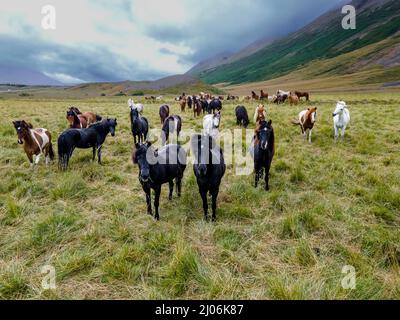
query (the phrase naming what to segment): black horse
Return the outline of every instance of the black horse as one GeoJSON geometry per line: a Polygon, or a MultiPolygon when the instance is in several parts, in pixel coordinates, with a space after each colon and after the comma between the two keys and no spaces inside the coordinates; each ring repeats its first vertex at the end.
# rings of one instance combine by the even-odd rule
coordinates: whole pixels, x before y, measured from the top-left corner
{"type": "Polygon", "coordinates": [[[177,137],[177,141],[178,141],[180,132],[181,132],[182,126],[182,120],[180,116],[176,115],[172,115],[167,118],[164,122],[162,129],[162,145],[165,145],[166,143],[169,139],[169,135],[173,133],[176,133],[177,137]]]}
{"type": "Polygon", "coordinates": [[[153,189],[155,193],[154,205],[155,209],[155,219],[159,221],[159,202],[162,184],[169,183],[169,200],[172,200],[174,184],[174,179],[175,179],[177,195],[181,197],[181,184],[186,167],[187,155],[183,148],[177,145],[168,145],[157,151],[153,150],[150,142],[143,144],[136,144],[136,149],[133,154],[133,162],[139,166],[139,180],[146,195],[147,209],[148,214],[152,215],[151,200],[151,189],[153,189]]]}
{"type": "Polygon", "coordinates": [[[247,128],[250,122],[249,120],[248,113],[245,107],[243,106],[237,106],[235,110],[236,117],[237,121],[237,125],[244,126],[242,127],[247,128]]]}
{"type": "Polygon", "coordinates": [[[221,100],[217,99],[214,99],[209,103],[208,108],[208,112],[209,114],[217,112],[222,110],[222,104],[221,100]]]}
{"type": "Polygon", "coordinates": [[[200,99],[201,104],[201,108],[203,112],[203,114],[208,113],[209,108],[209,104],[207,100],[205,99],[200,99]]]}
{"type": "Polygon", "coordinates": [[[191,141],[191,145],[195,158],[195,162],[193,167],[203,204],[204,218],[208,221],[208,207],[207,194],[210,193],[212,200],[212,222],[216,221],[216,217],[217,199],[222,178],[224,176],[226,168],[222,151],[216,144],[214,139],[210,136],[202,135],[194,135],[191,141]]]}
{"type": "Polygon", "coordinates": [[[193,104],[193,100],[192,96],[188,96],[187,99],[187,104],[189,109],[191,109],[193,104]]]}
{"type": "Polygon", "coordinates": [[[168,117],[169,115],[170,109],[168,105],[164,105],[160,107],[159,112],[161,123],[163,125],[165,121],[168,117]]]}
{"type": "Polygon", "coordinates": [[[258,125],[255,131],[255,134],[253,148],[251,151],[254,160],[255,178],[255,187],[257,188],[259,179],[262,179],[264,173],[263,170],[265,170],[265,190],[268,191],[269,189],[269,173],[273,157],[275,152],[274,137],[274,131],[272,125],[272,121],[267,122],[263,119],[258,125]]]}
{"type": "Polygon", "coordinates": [[[131,123],[131,131],[134,138],[134,142],[136,145],[138,137],[139,143],[144,142],[147,138],[147,136],[149,128],[148,120],[144,117],[139,116],[139,113],[137,109],[131,109],[130,115],[131,123]]]}
{"type": "Polygon", "coordinates": [[[95,159],[97,149],[98,163],[101,164],[101,152],[102,146],[109,132],[113,136],[115,136],[115,131],[117,124],[117,119],[107,119],[96,123],[87,128],[83,129],[69,129],[65,131],[59,136],[58,141],[59,169],[66,170],[68,167],[69,160],[75,148],[87,149],[88,148],[93,148],[93,162],[95,159]]]}

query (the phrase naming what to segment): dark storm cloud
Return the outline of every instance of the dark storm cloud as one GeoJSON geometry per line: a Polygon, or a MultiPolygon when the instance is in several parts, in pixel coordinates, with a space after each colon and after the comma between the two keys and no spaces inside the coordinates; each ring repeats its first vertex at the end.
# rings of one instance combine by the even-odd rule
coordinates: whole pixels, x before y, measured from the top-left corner
{"type": "Polygon", "coordinates": [[[342,4],[345,0],[309,0],[305,1],[293,0],[266,1],[262,0],[252,0],[236,2],[222,0],[218,2],[213,1],[210,7],[205,5],[196,11],[190,11],[190,22],[183,27],[164,26],[160,23],[149,27],[145,31],[147,35],[161,41],[167,41],[174,44],[183,43],[193,49],[193,54],[180,56],[181,61],[187,63],[195,63],[221,52],[227,51],[234,52],[262,38],[269,38],[273,39],[281,37],[300,28],[313,20],[325,12],[342,4]]]}

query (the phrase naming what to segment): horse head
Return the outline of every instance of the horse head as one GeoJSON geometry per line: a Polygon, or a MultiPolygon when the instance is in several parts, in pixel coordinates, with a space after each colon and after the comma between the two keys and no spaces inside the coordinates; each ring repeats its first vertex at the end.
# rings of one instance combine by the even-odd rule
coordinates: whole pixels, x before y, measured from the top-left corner
{"type": "Polygon", "coordinates": [[[215,115],[214,113],[213,120],[213,125],[215,128],[219,128],[220,124],[221,117],[221,113],[219,110],[215,115]]]}
{"type": "Polygon", "coordinates": [[[273,134],[272,121],[270,120],[267,122],[264,120],[259,123],[259,124],[255,131],[256,135],[256,142],[261,146],[259,147],[263,150],[267,150],[270,141],[273,134]]]}
{"type": "Polygon", "coordinates": [[[18,138],[18,144],[23,144],[23,139],[29,134],[29,130],[33,128],[32,124],[28,123],[23,120],[21,121],[13,121],[13,124],[16,130],[18,138]]]}
{"type": "Polygon", "coordinates": [[[107,124],[110,131],[111,136],[113,137],[115,136],[115,132],[117,124],[117,120],[116,118],[112,119],[107,118],[106,121],[107,124]]]}
{"type": "Polygon", "coordinates": [[[152,152],[151,146],[151,142],[147,142],[142,144],[137,143],[135,146],[135,149],[133,153],[132,159],[134,164],[138,164],[139,168],[139,179],[141,183],[146,183],[151,180],[150,175],[150,170],[149,155],[152,154],[154,158],[154,152],[152,152]]]}
{"type": "Polygon", "coordinates": [[[338,115],[342,114],[347,107],[346,103],[343,101],[338,101],[336,107],[335,111],[333,113],[333,117],[337,116],[338,115]]]}
{"type": "Polygon", "coordinates": [[[316,121],[317,117],[317,107],[311,107],[313,108],[308,108],[308,114],[310,118],[312,124],[313,122],[313,125],[316,121]]]}

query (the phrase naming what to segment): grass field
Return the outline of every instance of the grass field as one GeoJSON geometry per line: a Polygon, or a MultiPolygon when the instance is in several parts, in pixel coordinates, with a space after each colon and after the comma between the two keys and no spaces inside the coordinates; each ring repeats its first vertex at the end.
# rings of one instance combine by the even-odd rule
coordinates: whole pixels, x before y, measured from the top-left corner
{"type": "MultiPolygon", "coordinates": [[[[299,128],[289,124],[305,106],[268,106],[268,113],[273,122],[276,138],[276,152],[271,171],[270,192],[264,192],[263,184],[256,190],[253,186],[253,176],[235,176],[230,166],[222,182],[216,224],[204,223],[200,199],[192,168],[186,169],[182,199],[167,200],[167,186],[163,187],[160,209],[161,222],[156,222],[146,214],[145,197],[138,181],[138,170],[130,161],[133,146],[126,97],[73,100],[26,98],[0,99],[0,299],[156,299],[160,298],[199,299],[400,299],[400,127],[400,93],[347,93],[342,95],[313,95],[312,99],[319,112],[312,145],[303,142],[299,128]],[[71,160],[70,171],[63,173],[58,171],[56,162],[47,168],[43,162],[32,170],[19,144],[11,120],[25,119],[37,126],[48,128],[53,134],[55,145],[58,135],[66,128],[65,111],[71,104],[103,115],[118,118],[117,137],[108,137],[103,149],[103,167],[90,162],[91,150],[76,150],[71,160]],[[332,112],[338,98],[345,100],[350,108],[352,120],[344,143],[333,143],[332,112]],[[40,269],[45,265],[53,265],[56,271],[56,290],[43,290],[41,284],[43,276],[40,269]],[[356,271],[356,290],[342,289],[342,267],[352,265],[356,271]]],[[[224,103],[222,129],[235,128],[234,105],[224,103]]],[[[154,127],[159,128],[158,105],[145,105],[145,115],[154,127]]],[[[190,112],[183,115],[184,128],[201,128],[201,119],[194,120],[190,112]]],[[[254,110],[255,103],[245,105],[251,114],[254,110]]],[[[178,113],[178,105],[170,100],[174,112],[178,113]]]]}

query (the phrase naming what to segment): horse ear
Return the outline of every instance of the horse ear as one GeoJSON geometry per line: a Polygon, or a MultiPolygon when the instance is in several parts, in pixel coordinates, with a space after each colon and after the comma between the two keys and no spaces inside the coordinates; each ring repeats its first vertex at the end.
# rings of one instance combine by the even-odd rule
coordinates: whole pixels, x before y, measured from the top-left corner
{"type": "Polygon", "coordinates": [[[273,125],[272,124],[272,120],[269,120],[268,123],[269,126],[273,125]]]}
{"type": "Polygon", "coordinates": [[[140,147],[140,143],[136,143],[135,146],[136,149],[139,149],[140,147]]]}
{"type": "Polygon", "coordinates": [[[151,147],[152,143],[149,141],[146,142],[147,147],[151,147]]]}

